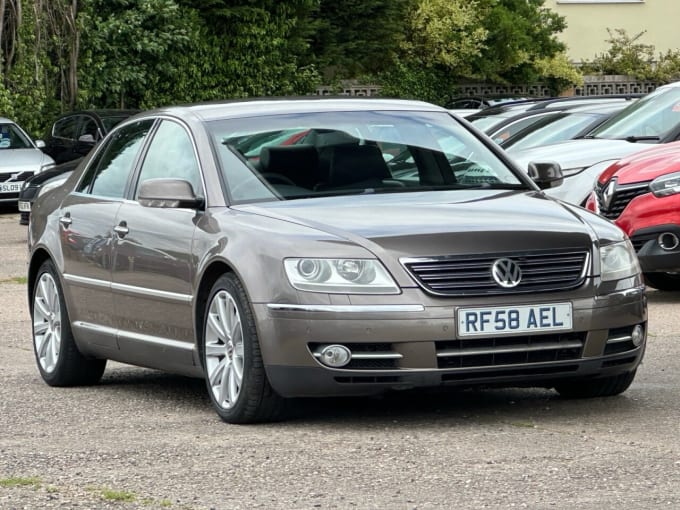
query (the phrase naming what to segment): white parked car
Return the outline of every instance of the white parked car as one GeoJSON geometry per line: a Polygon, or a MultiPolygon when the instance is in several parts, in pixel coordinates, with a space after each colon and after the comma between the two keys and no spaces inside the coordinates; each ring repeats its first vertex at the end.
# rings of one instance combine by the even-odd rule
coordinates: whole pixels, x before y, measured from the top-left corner
{"type": "Polygon", "coordinates": [[[0,117],[0,204],[7,203],[17,203],[19,193],[25,180],[35,174],[55,166],[54,160],[39,149],[45,144],[39,140],[34,142],[27,133],[11,120],[0,117]]]}
{"type": "Polygon", "coordinates": [[[512,157],[522,167],[526,169],[531,162],[554,161],[560,165],[564,178],[563,185],[545,191],[553,196],[578,205],[584,204],[600,174],[612,163],[631,154],[648,148],[649,144],[669,143],[680,139],[680,82],[675,82],[661,87],[626,108],[582,138],[528,149],[514,153],[512,157]]]}

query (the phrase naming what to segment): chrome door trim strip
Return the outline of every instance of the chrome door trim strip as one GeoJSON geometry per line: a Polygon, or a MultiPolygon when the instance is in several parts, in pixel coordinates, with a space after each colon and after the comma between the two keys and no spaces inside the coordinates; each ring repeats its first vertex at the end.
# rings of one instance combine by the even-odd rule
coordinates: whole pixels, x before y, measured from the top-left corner
{"type": "Polygon", "coordinates": [[[125,284],[115,283],[111,283],[111,287],[112,291],[128,294],[142,295],[144,296],[165,299],[185,303],[191,303],[192,299],[192,295],[183,294],[140,287],[125,284]]]}
{"type": "Polygon", "coordinates": [[[309,305],[287,304],[267,304],[268,309],[274,311],[322,312],[341,313],[389,313],[391,312],[400,313],[421,312],[425,310],[425,306],[416,304],[410,305],[309,305]]]}
{"type": "Polygon", "coordinates": [[[95,331],[99,333],[105,333],[110,336],[121,337],[135,341],[146,343],[177,349],[181,349],[191,351],[194,347],[193,343],[169,339],[125,331],[105,326],[97,325],[81,321],[74,321],[73,325],[78,328],[95,331]]]}
{"type": "Polygon", "coordinates": [[[109,281],[79,276],[74,275],[70,274],[64,274],[63,276],[66,281],[74,284],[92,287],[110,289],[111,285],[109,281]]]}
{"type": "Polygon", "coordinates": [[[112,282],[69,274],[64,274],[64,278],[67,282],[79,285],[98,288],[109,289],[113,291],[125,294],[143,295],[148,297],[159,298],[182,303],[192,303],[193,295],[183,294],[159,290],[140,287],[112,282]]]}

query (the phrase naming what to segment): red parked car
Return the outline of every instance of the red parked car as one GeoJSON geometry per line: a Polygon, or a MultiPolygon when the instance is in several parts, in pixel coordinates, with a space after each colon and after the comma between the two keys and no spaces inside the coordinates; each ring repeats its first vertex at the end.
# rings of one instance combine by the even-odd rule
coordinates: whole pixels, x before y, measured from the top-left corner
{"type": "Polygon", "coordinates": [[[587,202],[586,207],[615,222],[630,238],[637,252],[647,284],[661,290],[680,290],[680,141],[659,146],[636,153],[613,164],[601,174],[593,192],[587,202]]]}

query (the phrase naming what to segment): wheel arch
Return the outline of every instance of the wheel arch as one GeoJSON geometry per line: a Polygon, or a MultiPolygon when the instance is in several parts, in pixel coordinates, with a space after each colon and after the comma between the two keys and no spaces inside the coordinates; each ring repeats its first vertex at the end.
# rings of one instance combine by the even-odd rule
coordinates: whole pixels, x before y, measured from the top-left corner
{"type": "Polygon", "coordinates": [[[216,281],[223,275],[229,273],[236,273],[232,266],[223,260],[217,260],[210,263],[203,272],[196,293],[196,300],[194,310],[194,325],[196,333],[197,351],[199,357],[198,361],[202,367],[203,324],[203,320],[210,292],[216,281]]]}
{"type": "Polygon", "coordinates": [[[33,291],[36,281],[38,271],[45,261],[52,260],[51,255],[44,248],[38,248],[33,254],[29,263],[27,279],[27,286],[29,309],[32,313],[32,301],[33,291]]]}

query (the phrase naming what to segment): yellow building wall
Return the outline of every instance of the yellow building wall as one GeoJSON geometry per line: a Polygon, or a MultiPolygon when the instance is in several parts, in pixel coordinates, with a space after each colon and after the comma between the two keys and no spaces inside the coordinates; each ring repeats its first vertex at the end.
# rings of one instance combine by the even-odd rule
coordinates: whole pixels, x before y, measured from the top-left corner
{"type": "Polygon", "coordinates": [[[646,30],[639,42],[654,45],[656,54],[670,50],[680,50],[680,0],[609,1],[585,0],[572,1],[560,0],[545,0],[544,5],[567,19],[568,28],[558,36],[568,47],[567,52],[570,60],[577,62],[592,60],[594,56],[607,50],[610,45],[605,41],[609,37],[607,29],[625,29],[630,37],[646,30]]]}

